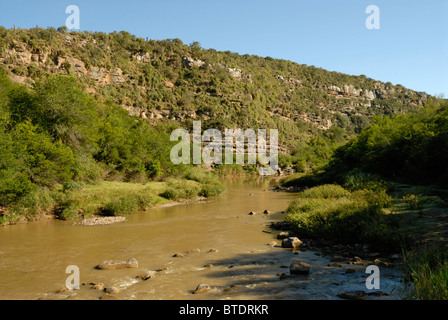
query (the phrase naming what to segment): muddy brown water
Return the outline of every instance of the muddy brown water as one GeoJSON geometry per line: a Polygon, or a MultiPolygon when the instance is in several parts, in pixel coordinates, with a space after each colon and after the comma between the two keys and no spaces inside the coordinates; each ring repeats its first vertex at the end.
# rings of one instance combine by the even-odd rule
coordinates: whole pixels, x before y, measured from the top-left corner
{"type": "MultiPolygon", "coordinates": [[[[336,296],[339,292],[361,290],[367,291],[365,267],[343,264],[342,268],[327,267],[331,258],[316,251],[301,250],[294,252],[290,249],[267,246],[269,242],[276,241],[278,231],[268,228],[271,222],[280,220],[295,194],[271,191],[276,181],[259,178],[251,181],[227,181],[227,190],[223,195],[204,203],[155,208],[139,214],[128,216],[126,222],[99,226],[79,226],[70,222],[54,220],[0,227],[0,299],[98,299],[103,293],[88,284],[94,282],[119,288],[118,299],[142,299],[183,300],[212,299],[252,300],[297,299],[340,299],[336,296]],[[76,265],[80,271],[80,282],[85,284],[78,290],[56,293],[64,285],[68,275],[65,271],[68,265],[76,265]],[[94,267],[104,260],[125,260],[131,258],[138,259],[138,268],[110,270],[99,270],[94,267]],[[288,267],[294,261],[303,261],[312,265],[309,276],[290,276],[288,267]],[[191,293],[201,283],[207,283],[212,289],[206,293],[198,294],[191,293]],[[154,277],[144,281],[135,277],[145,272],[159,270],[154,277]],[[347,267],[356,269],[355,273],[345,274],[347,267]],[[261,214],[266,209],[273,213],[269,215],[261,214]],[[177,253],[182,253],[184,257],[172,257],[177,253]],[[258,215],[248,215],[253,210],[258,215]],[[278,277],[283,272],[287,277],[278,277]]],[[[380,299],[397,299],[400,285],[400,270],[384,266],[380,271],[380,290],[392,294],[380,299]]]]}

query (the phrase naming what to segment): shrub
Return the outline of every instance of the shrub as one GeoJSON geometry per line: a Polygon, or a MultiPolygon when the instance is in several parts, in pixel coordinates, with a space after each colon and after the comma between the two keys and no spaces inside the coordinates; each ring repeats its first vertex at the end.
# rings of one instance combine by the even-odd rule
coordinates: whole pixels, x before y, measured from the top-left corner
{"type": "Polygon", "coordinates": [[[134,212],[139,209],[139,204],[136,198],[134,197],[123,197],[116,199],[109,202],[102,208],[101,212],[103,215],[110,216],[120,215],[133,213],[134,212]]]}
{"type": "Polygon", "coordinates": [[[366,190],[359,190],[352,193],[336,185],[325,185],[303,191],[299,194],[297,199],[288,207],[286,221],[296,229],[298,233],[306,236],[323,238],[344,243],[363,242],[382,249],[387,250],[399,247],[399,226],[394,215],[387,213],[381,209],[391,204],[391,198],[385,193],[366,190]]]}

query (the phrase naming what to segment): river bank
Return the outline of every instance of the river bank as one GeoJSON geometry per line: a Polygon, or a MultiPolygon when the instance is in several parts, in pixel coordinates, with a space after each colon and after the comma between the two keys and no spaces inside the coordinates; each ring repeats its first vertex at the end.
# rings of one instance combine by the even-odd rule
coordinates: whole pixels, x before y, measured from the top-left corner
{"type": "Polygon", "coordinates": [[[160,299],[164,300],[241,299],[251,300],[276,299],[340,299],[337,294],[362,290],[369,294],[365,299],[398,299],[393,288],[400,285],[400,271],[393,266],[379,265],[381,273],[381,290],[389,296],[376,296],[365,288],[365,264],[351,264],[348,258],[336,265],[330,248],[329,256],[303,238],[303,245],[296,250],[282,247],[277,237],[281,231],[270,228],[272,224],[284,220],[284,209],[294,200],[295,194],[271,191],[277,183],[259,179],[243,182],[239,179],[226,182],[227,191],[219,196],[199,204],[191,203],[182,205],[154,207],[149,211],[127,216],[125,222],[85,227],[62,220],[50,220],[37,223],[8,226],[0,229],[0,241],[5,244],[0,251],[0,269],[2,273],[0,299],[111,299],[160,299]],[[80,271],[80,290],[60,291],[69,275],[65,273],[67,265],[77,265],[80,271]],[[95,267],[105,261],[126,261],[135,258],[139,266],[132,268],[102,270],[95,267]],[[309,275],[291,275],[289,267],[295,262],[304,262],[310,265],[309,275]],[[206,284],[210,288],[199,294],[192,294],[200,284],[206,284]],[[104,288],[115,287],[120,291],[105,296],[104,288]],[[144,274],[151,276],[143,281],[144,274]],[[271,214],[262,214],[267,209],[271,214]],[[251,211],[259,213],[250,216],[251,211]]]}
{"type": "Polygon", "coordinates": [[[97,221],[114,219],[97,219],[101,216],[107,216],[128,215],[133,213],[145,211],[159,205],[172,204],[195,201],[216,196],[226,189],[214,174],[192,169],[184,176],[168,178],[162,181],[150,181],[141,183],[116,181],[101,181],[89,184],[77,182],[72,182],[62,185],[56,186],[52,189],[40,188],[7,207],[1,207],[0,212],[0,226],[13,224],[52,219],[70,220],[75,221],[79,220],[96,218],[97,221]]]}

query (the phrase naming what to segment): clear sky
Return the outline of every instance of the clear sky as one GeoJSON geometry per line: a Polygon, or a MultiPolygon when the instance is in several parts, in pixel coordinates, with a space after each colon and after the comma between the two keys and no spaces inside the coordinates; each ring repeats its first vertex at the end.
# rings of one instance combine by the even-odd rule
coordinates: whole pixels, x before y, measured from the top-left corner
{"type": "Polygon", "coordinates": [[[285,59],[330,70],[356,75],[363,74],[374,79],[395,84],[400,84],[408,88],[433,94],[444,94],[448,99],[448,0],[267,0],[152,0],[148,1],[138,0],[68,0],[20,0],[8,1],[2,0],[0,7],[0,25],[11,29],[14,23],[18,28],[43,27],[58,27],[64,25],[67,17],[65,10],[68,5],[77,5],[80,10],[80,30],[109,32],[125,30],[140,37],[155,39],[179,38],[187,44],[197,41],[205,48],[285,59]],[[376,5],[380,11],[380,30],[367,30],[365,23],[368,16],[365,9],[370,5],[376,5]]]}

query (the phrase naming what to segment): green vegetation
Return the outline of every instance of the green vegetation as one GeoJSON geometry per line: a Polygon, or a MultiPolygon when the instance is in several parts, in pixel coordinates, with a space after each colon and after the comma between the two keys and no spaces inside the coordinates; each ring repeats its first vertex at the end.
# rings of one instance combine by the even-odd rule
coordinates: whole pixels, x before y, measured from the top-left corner
{"type": "Polygon", "coordinates": [[[418,250],[408,253],[405,257],[405,268],[408,279],[412,283],[408,289],[404,291],[404,299],[437,300],[448,300],[448,256],[446,248],[438,247],[432,247],[424,250],[418,250]]]}
{"type": "Polygon", "coordinates": [[[329,160],[334,149],[362,130],[375,115],[396,114],[416,111],[427,102],[428,96],[390,83],[382,83],[364,76],[353,76],[283,60],[201,48],[199,43],[184,44],[180,39],[154,40],[140,38],[123,31],[109,33],[68,31],[65,27],[44,29],[40,28],[13,30],[0,27],[0,50],[6,53],[3,63],[10,73],[36,81],[56,73],[72,75],[100,101],[108,101],[152,118],[151,123],[174,123],[190,130],[193,119],[202,119],[204,128],[267,128],[278,129],[284,157],[280,163],[284,167],[294,166],[301,172],[308,172],[319,168],[329,160]],[[32,56],[31,61],[24,62],[21,55],[16,52],[29,52],[32,56]]]}
{"type": "MultiPolygon", "coordinates": [[[[176,200],[201,196],[215,196],[224,191],[221,183],[209,173],[203,173],[186,166],[174,166],[169,159],[170,148],[169,133],[172,127],[161,125],[153,127],[141,119],[132,116],[111,102],[101,102],[91,97],[72,75],[56,75],[40,79],[32,88],[11,83],[4,71],[0,71],[0,139],[2,147],[0,152],[0,206],[9,209],[0,218],[1,223],[18,221],[23,218],[34,219],[46,214],[55,214],[62,219],[75,218],[91,214],[113,215],[145,209],[160,201],[158,194],[141,188],[148,182],[175,177],[181,185],[196,184],[198,191],[177,195],[176,200]],[[108,192],[110,184],[104,185],[105,180],[122,182],[116,192],[108,192]],[[129,191],[128,186],[134,186],[129,191]]],[[[166,192],[174,186],[170,183],[166,192]]]]}
{"type": "Polygon", "coordinates": [[[316,237],[336,241],[340,243],[365,243],[374,248],[385,250],[396,250],[399,246],[401,241],[397,216],[384,209],[391,206],[391,197],[384,191],[377,191],[365,189],[350,192],[339,185],[322,185],[301,192],[293,203],[288,207],[286,220],[296,229],[297,233],[306,237],[316,237]]]}
{"type": "Polygon", "coordinates": [[[365,243],[384,251],[392,250],[404,252],[404,266],[408,279],[411,283],[402,295],[407,299],[447,299],[448,259],[446,247],[448,236],[446,229],[446,190],[448,174],[446,165],[448,158],[448,102],[443,100],[434,100],[419,112],[393,116],[378,117],[358,135],[342,146],[336,149],[330,160],[319,172],[297,175],[284,180],[283,185],[299,188],[312,187],[302,191],[288,209],[287,220],[299,233],[305,236],[324,238],[342,243],[353,242],[365,243]]]}

